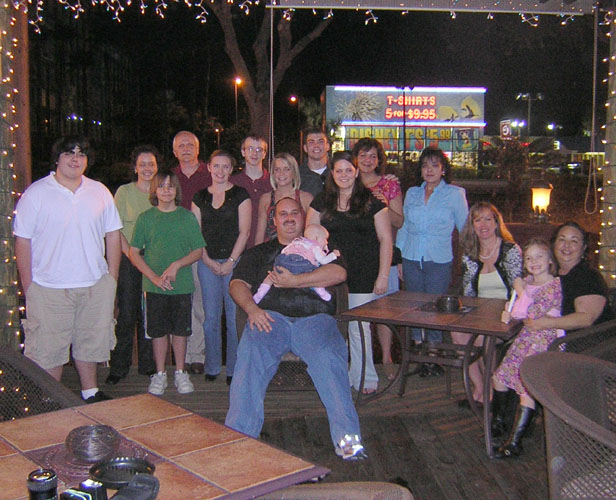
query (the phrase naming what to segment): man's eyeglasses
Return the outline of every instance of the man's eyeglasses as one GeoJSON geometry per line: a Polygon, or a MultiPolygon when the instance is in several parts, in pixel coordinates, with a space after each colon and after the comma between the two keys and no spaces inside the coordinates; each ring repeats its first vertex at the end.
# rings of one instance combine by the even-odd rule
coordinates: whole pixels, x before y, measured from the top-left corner
{"type": "Polygon", "coordinates": [[[247,151],[251,153],[254,152],[260,153],[264,151],[264,148],[260,147],[247,146],[249,147],[245,148],[247,151]]]}

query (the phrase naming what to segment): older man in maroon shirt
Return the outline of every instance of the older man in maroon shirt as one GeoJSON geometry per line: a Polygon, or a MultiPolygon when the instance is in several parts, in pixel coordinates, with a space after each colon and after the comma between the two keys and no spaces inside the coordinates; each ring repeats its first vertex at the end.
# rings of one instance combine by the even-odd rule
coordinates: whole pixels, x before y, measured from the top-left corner
{"type": "MultiPolygon", "coordinates": [[[[182,192],[181,206],[190,210],[193,197],[197,192],[211,185],[212,179],[205,162],[199,160],[199,140],[191,131],[179,131],[173,139],[173,152],[179,163],[172,171],[178,176],[182,192]]],[[[195,289],[192,302],[192,334],[188,340],[185,363],[188,370],[194,374],[202,374],[204,370],[204,352],[205,346],[203,326],[205,318],[200,287],[197,272],[197,262],[192,267],[195,289]]]]}

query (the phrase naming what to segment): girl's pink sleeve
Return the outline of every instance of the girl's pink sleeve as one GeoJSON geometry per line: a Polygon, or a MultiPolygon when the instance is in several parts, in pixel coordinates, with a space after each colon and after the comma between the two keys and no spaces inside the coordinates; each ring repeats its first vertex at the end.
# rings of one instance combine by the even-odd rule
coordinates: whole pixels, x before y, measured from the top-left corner
{"type": "Polygon", "coordinates": [[[532,297],[529,296],[525,290],[522,295],[518,297],[514,304],[512,311],[512,317],[516,319],[521,319],[526,318],[528,314],[528,310],[529,306],[533,303],[532,297]]]}

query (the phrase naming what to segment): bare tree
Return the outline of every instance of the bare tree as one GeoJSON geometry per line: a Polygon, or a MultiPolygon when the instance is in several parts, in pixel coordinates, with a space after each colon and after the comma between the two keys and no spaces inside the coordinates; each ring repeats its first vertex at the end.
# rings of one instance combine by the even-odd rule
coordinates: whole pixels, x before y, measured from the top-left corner
{"type": "MultiPolygon", "coordinates": [[[[273,69],[272,80],[273,94],[275,94],[286,72],[296,57],[313,41],[320,36],[331,22],[332,18],[320,19],[311,30],[301,36],[294,42],[293,38],[291,16],[277,10],[272,13],[267,9],[263,9],[261,22],[256,31],[250,54],[244,53],[240,48],[237,29],[238,20],[235,16],[242,13],[234,5],[224,0],[216,0],[208,6],[217,18],[224,33],[225,51],[231,60],[238,76],[243,80],[241,91],[247,104],[252,131],[264,137],[269,137],[270,109],[270,53],[269,48],[271,20],[276,23],[277,43],[275,47],[276,59],[273,69]]],[[[249,45],[242,43],[243,47],[249,45]]],[[[251,17],[257,13],[251,13],[251,17]]]]}

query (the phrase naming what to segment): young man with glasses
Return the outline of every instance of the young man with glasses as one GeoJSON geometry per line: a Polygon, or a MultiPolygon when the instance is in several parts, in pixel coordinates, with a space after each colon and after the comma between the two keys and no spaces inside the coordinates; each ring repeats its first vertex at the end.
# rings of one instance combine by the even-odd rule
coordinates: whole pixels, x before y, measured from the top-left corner
{"type": "Polygon", "coordinates": [[[251,232],[245,249],[251,248],[254,244],[256,230],[258,217],[258,210],[259,200],[262,195],[272,190],[268,171],[263,168],[263,162],[267,153],[267,143],[263,138],[253,135],[249,135],[243,140],[241,148],[241,153],[245,161],[245,167],[241,172],[232,176],[230,180],[235,185],[242,187],[248,191],[252,205],[251,232]]]}

